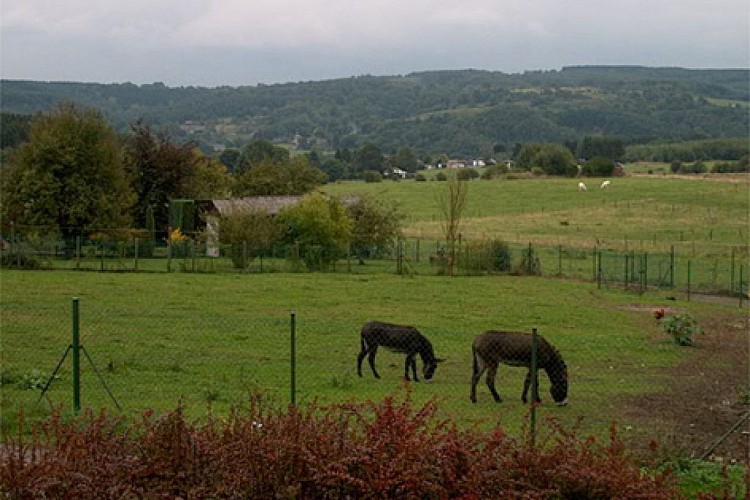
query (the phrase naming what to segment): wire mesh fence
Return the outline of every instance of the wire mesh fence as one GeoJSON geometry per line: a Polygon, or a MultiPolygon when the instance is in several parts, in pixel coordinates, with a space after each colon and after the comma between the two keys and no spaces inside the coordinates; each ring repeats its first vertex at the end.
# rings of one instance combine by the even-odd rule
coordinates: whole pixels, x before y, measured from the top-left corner
{"type": "Polygon", "coordinates": [[[498,239],[460,240],[454,245],[454,255],[450,255],[445,241],[422,238],[401,239],[386,248],[349,248],[330,259],[328,251],[315,246],[291,244],[260,247],[248,242],[225,244],[206,240],[205,233],[153,234],[146,239],[140,230],[92,231],[65,240],[40,227],[16,227],[0,247],[3,267],[65,269],[112,272],[265,273],[270,272],[302,272],[317,271],[355,273],[436,274],[476,275],[485,274],[522,274],[594,281],[600,286],[619,287],[640,291],[650,288],[673,289],[687,294],[700,293],[734,296],[741,300],[747,299],[750,270],[749,245],[723,245],[701,242],[698,250],[695,241],[679,240],[651,248],[627,248],[534,243],[498,239]]]}
{"type": "Polygon", "coordinates": [[[193,314],[189,301],[159,308],[134,300],[103,305],[94,300],[43,307],[7,302],[2,312],[4,328],[2,381],[4,426],[21,410],[30,418],[44,418],[54,406],[108,408],[132,415],[148,410],[166,411],[183,404],[195,417],[209,413],[220,415],[248,401],[249,394],[260,394],[280,404],[314,402],[326,404],[354,400],[378,400],[400,389],[405,375],[423,382],[412,382],[415,401],[440,400],[442,416],[467,426],[500,423],[512,433],[528,423],[529,415],[542,426],[547,416],[569,423],[585,422],[585,431],[606,436],[613,421],[627,424],[636,440],[664,439],[677,428],[674,411],[655,395],[669,392],[674,381],[664,371],[681,356],[672,343],[611,335],[607,332],[583,338],[551,331],[540,331],[537,350],[532,348],[532,332],[457,332],[450,327],[416,331],[414,338],[380,332],[374,337],[359,336],[362,325],[334,318],[311,320],[286,310],[260,319],[243,311],[193,314]],[[633,417],[634,401],[645,396],[653,397],[647,409],[648,421],[633,417]],[[531,407],[537,389],[543,403],[531,407]],[[539,367],[539,378],[530,377],[532,365],[539,367]]]}

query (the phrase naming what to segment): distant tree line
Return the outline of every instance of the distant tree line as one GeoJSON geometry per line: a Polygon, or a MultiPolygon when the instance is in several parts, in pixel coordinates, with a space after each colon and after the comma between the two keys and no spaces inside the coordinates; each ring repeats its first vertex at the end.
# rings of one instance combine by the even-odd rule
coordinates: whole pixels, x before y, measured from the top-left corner
{"type": "Polygon", "coordinates": [[[178,141],[195,140],[206,153],[217,143],[239,150],[251,140],[261,139],[277,144],[291,144],[303,151],[359,150],[367,144],[374,144],[390,159],[406,146],[417,156],[446,154],[452,157],[482,157],[496,154],[498,148],[511,149],[515,143],[563,143],[587,137],[619,137],[626,146],[662,140],[676,142],[748,136],[748,70],[686,70],[675,68],[611,67],[571,67],[556,71],[527,72],[515,75],[483,71],[422,72],[401,76],[367,76],[324,81],[231,88],[168,87],[160,83],[144,85],[3,81],[2,112],[30,115],[50,110],[61,101],[75,101],[79,106],[99,109],[118,133],[128,132],[131,124],[139,119],[170,132],[178,141]],[[201,124],[200,132],[190,132],[179,127],[188,122],[201,124]]]}

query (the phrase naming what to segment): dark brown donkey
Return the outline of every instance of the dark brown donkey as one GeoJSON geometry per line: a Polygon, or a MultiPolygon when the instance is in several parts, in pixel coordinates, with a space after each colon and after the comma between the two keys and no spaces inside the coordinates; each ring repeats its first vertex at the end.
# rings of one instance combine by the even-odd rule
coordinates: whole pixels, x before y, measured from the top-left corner
{"type": "MultiPolygon", "coordinates": [[[[495,379],[499,363],[503,363],[510,366],[520,366],[528,368],[522,395],[522,401],[526,404],[529,386],[531,385],[531,361],[532,335],[524,333],[500,331],[488,331],[475,338],[472,346],[473,354],[473,371],[471,383],[471,401],[476,403],[476,386],[486,369],[487,373],[486,383],[496,402],[502,402],[502,398],[495,388],[495,379]]],[[[537,335],[537,368],[545,371],[551,382],[550,392],[557,405],[567,405],[568,385],[568,378],[567,367],[558,350],[541,337],[537,335]]],[[[537,389],[537,394],[531,395],[536,402],[541,402],[537,389]]]]}
{"type": "Polygon", "coordinates": [[[379,346],[381,346],[390,350],[406,354],[405,367],[405,378],[410,381],[409,370],[411,366],[414,381],[418,381],[415,357],[418,353],[423,360],[423,375],[426,381],[431,380],[437,367],[437,363],[444,361],[435,357],[433,347],[429,340],[425,337],[413,326],[406,326],[376,321],[365,323],[361,330],[361,350],[357,358],[357,367],[358,375],[362,378],[362,362],[367,355],[370,366],[375,377],[380,378],[375,366],[375,357],[379,346]]]}

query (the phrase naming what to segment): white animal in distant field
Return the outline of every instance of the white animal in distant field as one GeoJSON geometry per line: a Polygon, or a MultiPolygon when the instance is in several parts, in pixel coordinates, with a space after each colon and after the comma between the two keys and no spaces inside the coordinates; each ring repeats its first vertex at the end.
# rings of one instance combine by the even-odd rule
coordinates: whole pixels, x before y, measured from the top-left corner
{"type": "Polygon", "coordinates": [[[578,185],[578,190],[581,191],[587,191],[587,187],[585,183],[583,182],[579,182],[578,185]]]}
{"type": "Polygon", "coordinates": [[[602,189],[606,189],[610,187],[611,181],[609,180],[605,180],[601,183],[600,188],[602,189]]]}

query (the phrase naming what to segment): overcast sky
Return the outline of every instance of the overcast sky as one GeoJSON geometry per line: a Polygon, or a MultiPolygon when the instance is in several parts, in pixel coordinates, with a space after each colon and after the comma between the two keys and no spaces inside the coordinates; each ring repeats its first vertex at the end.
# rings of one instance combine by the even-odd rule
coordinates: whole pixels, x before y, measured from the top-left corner
{"type": "Polygon", "coordinates": [[[749,0],[218,0],[0,0],[1,52],[0,77],[10,79],[100,82],[164,83],[170,86],[233,86],[328,79],[361,75],[399,75],[415,71],[472,68],[511,73],[586,64],[665,66],[693,68],[750,68],[749,0]]]}

